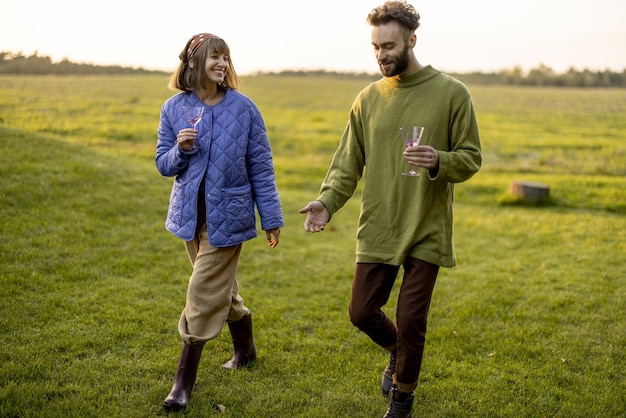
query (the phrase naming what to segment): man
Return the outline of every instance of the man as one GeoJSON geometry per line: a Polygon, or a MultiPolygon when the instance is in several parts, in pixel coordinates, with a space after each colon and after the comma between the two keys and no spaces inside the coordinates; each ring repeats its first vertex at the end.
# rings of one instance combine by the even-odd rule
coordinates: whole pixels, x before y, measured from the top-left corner
{"type": "Polygon", "coordinates": [[[389,1],[371,11],[367,19],[372,28],[371,35],[372,43],[383,78],[371,84],[359,93],[352,107],[347,125],[322,185],[319,197],[299,211],[308,214],[303,226],[307,232],[320,232],[353,194],[359,180],[363,177],[362,201],[357,233],[356,266],[349,309],[351,322],[379,345],[390,352],[390,359],[381,379],[381,391],[390,401],[385,417],[410,417],[423,355],[428,311],[439,267],[453,267],[456,263],[453,239],[453,200],[454,184],[467,180],[479,170],[482,160],[478,128],[469,91],[463,84],[428,65],[421,65],[414,53],[420,16],[412,6],[403,1],[389,1]],[[401,265],[405,271],[398,299],[395,324],[381,310],[388,300],[401,265]],[[415,125],[425,127],[420,145],[406,147],[400,137],[399,127],[415,125]],[[422,173],[419,177],[411,177],[400,175],[408,162],[422,173]]]}

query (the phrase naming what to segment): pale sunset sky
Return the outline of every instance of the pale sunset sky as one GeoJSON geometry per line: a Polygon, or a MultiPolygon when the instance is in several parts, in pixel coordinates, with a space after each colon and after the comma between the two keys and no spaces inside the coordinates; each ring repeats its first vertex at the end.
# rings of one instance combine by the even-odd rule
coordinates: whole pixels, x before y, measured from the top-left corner
{"type": "MultiPolygon", "coordinates": [[[[283,0],[198,1],[70,0],[3,0],[1,8],[0,51],[52,57],[54,63],[66,58],[73,62],[134,67],[172,71],[177,65],[179,52],[193,34],[201,32],[214,33],[225,39],[229,45],[236,70],[241,75],[262,71],[321,69],[378,73],[371,44],[370,29],[364,21],[370,10],[384,1],[378,0],[312,0],[307,2],[283,0]]],[[[519,66],[525,71],[543,64],[560,73],[570,68],[621,71],[626,69],[626,0],[527,0],[523,2],[499,0],[417,0],[411,2],[421,14],[421,26],[417,31],[416,54],[420,62],[448,72],[495,71],[519,66]]]]}

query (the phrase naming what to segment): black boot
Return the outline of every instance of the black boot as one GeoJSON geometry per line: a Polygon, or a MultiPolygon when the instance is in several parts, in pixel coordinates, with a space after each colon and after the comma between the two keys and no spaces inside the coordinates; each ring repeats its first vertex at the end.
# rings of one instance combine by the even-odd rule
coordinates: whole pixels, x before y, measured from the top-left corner
{"type": "Polygon", "coordinates": [[[392,350],[394,351],[390,351],[390,355],[389,362],[384,371],[382,377],[380,386],[381,392],[384,397],[388,397],[389,392],[391,387],[393,383],[393,375],[396,369],[396,358],[397,350],[392,350]]]}
{"type": "Polygon", "coordinates": [[[393,385],[390,390],[389,395],[389,406],[387,411],[383,418],[411,418],[412,408],[414,397],[414,392],[409,393],[401,392],[396,385],[393,385]]]}
{"type": "Polygon", "coordinates": [[[254,344],[251,314],[250,314],[235,322],[228,323],[234,347],[234,353],[232,359],[225,363],[222,367],[229,369],[237,369],[246,366],[251,362],[256,359],[256,348],[254,344]]]}
{"type": "Polygon", "coordinates": [[[203,344],[184,344],[180,356],[176,373],[171,391],[163,403],[163,407],[169,411],[178,411],[186,409],[196,378],[200,359],[202,354],[203,344]]]}

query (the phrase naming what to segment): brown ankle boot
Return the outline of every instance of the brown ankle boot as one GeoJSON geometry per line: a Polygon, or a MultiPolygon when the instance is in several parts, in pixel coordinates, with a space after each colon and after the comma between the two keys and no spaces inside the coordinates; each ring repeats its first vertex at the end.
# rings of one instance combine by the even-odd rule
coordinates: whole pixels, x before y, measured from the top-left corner
{"type": "Polygon", "coordinates": [[[169,411],[179,411],[185,409],[189,401],[196,378],[202,351],[204,344],[184,344],[181,352],[177,369],[172,388],[169,394],[163,403],[163,407],[169,411]]]}
{"type": "Polygon", "coordinates": [[[232,339],[234,348],[234,353],[232,358],[222,366],[227,369],[237,369],[246,366],[251,362],[256,359],[256,347],[254,346],[251,313],[238,321],[229,323],[228,324],[232,339]]]}

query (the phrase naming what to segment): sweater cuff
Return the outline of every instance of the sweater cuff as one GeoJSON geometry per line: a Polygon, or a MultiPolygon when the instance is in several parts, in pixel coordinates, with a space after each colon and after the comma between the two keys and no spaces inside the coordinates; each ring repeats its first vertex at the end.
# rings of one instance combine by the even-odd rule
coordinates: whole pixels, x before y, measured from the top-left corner
{"type": "Polygon", "coordinates": [[[446,152],[438,151],[439,160],[438,163],[438,168],[435,170],[428,170],[429,179],[434,180],[445,178],[447,171],[448,166],[449,168],[449,154],[446,152]]]}

